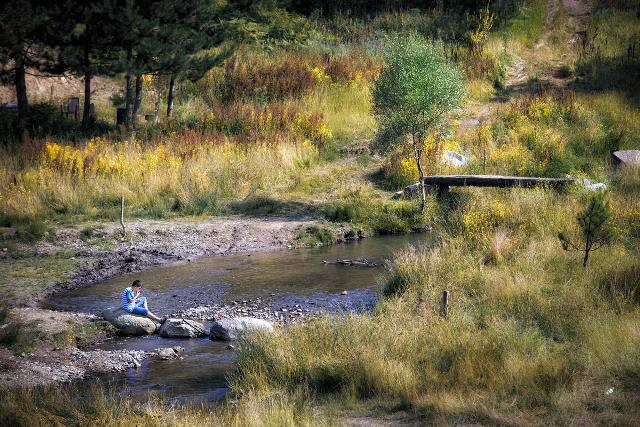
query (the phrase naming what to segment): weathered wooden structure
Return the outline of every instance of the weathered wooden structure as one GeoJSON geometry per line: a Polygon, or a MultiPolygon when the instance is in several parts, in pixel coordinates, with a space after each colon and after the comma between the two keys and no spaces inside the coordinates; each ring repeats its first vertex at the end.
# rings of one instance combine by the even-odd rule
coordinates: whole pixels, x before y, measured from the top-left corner
{"type": "Polygon", "coordinates": [[[454,186],[496,187],[504,188],[511,187],[520,187],[527,188],[539,186],[549,186],[554,188],[558,188],[575,182],[575,178],[556,178],[534,177],[504,176],[494,175],[437,175],[424,177],[424,184],[439,189],[443,189],[454,186]]]}
{"type": "Polygon", "coordinates": [[[80,120],[80,115],[81,103],[79,97],[69,97],[66,101],[61,104],[61,114],[67,118],[71,117],[73,120],[78,121],[80,120]]]}

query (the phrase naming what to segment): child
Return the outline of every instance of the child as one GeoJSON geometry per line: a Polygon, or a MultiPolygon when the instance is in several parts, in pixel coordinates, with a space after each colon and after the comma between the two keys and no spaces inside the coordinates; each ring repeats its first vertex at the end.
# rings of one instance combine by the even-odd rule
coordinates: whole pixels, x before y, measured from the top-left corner
{"type": "Polygon", "coordinates": [[[160,318],[156,316],[148,310],[147,301],[145,297],[141,295],[142,283],[140,280],[134,280],[131,287],[125,288],[122,293],[122,302],[121,307],[126,311],[131,313],[145,316],[159,323],[164,323],[167,318],[165,317],[160,318]]]}

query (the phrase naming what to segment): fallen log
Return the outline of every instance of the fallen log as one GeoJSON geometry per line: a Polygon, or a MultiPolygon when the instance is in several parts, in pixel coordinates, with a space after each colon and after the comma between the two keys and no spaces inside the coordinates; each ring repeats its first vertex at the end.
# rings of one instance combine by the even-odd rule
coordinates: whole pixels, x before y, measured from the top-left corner
{"type": "Polygon", "coordinates": [[[343,260],[337,259],[336,261],[332,261],[322,260],[323,264],[328,264],[341,265],[350,266],[373,267],[378,267],[379,264],[369,261],[365,259],[357,260],[349,260],[347,259],[343,260]]]}

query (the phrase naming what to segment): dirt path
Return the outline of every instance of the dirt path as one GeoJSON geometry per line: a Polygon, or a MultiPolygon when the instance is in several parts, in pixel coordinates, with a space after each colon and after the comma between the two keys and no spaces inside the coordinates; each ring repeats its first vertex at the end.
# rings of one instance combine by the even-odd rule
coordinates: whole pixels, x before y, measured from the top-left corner
{"type": "Polygon", "coordinates": [[[539,41],[532,47],[521,52],[514,60],[507,72],[504,88],[486,103],[472,102],[465,106],[459,131],[463,132],[489,122],[511,99],[525,93],[545,88],[549,90],[556,90],[566,87],[569,82],[564,69],[569,66],[575,54],[575,45],[577,38],[577,33],[586,29],[591,12],[592,5],[590,1],[582,0],[548,0],[546,6],[545,30],[539,41]],[[566,48],[552,47],[550,37],[553,32],[558,30],[559,21],[561,17],[567,20],[562,22],[565,32],[559,35],[566,35],[566,48]]]}

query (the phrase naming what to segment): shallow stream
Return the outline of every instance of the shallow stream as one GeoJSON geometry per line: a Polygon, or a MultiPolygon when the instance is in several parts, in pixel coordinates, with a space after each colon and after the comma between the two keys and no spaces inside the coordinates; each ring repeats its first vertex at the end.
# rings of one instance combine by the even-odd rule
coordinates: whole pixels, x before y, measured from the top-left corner
{"type": "MultiPolygon", "coordinates": [[[[418,246],[432,243],[432,237],[427,234],[375,237],[348,244],[317,248],[206,257],[192,261],[151,268],[136,274],[118,277],[82,289],[59,294],[50,300],[48,305],[55,309],[99,314],[103,308],[119,304],[120,292],[135,279],[141,279],[144,284],[143,294],[148,298],[152,310],[161,315],[203,305],[231,303],[258,298],[275,310],[297,306],[335,313],[353,310],[359,311],[373,305],[378,297],[380,286],[377,282],[384,270],[383,263],[396,251],[409,244],[418,246]],[[322,263],[339,259],[364,259],[379,265],[375,267],[358,267],[322,263]]],[[[146,360],[140,369],[115,376],[114,380],[125,383],[133,397],[144,397],[150,389],[174,399],[212,401],[222,398],[227,391],[225,376],[232,364],[234,351],[226,348],[228,344],[204,339],[165,339],[154,335],[145,337],[118,338],[106,341],[98,346],[102,349],[152,350],[159,347],[183,346],[186,350],[183,359],[170,361],[146,360]]]]}

